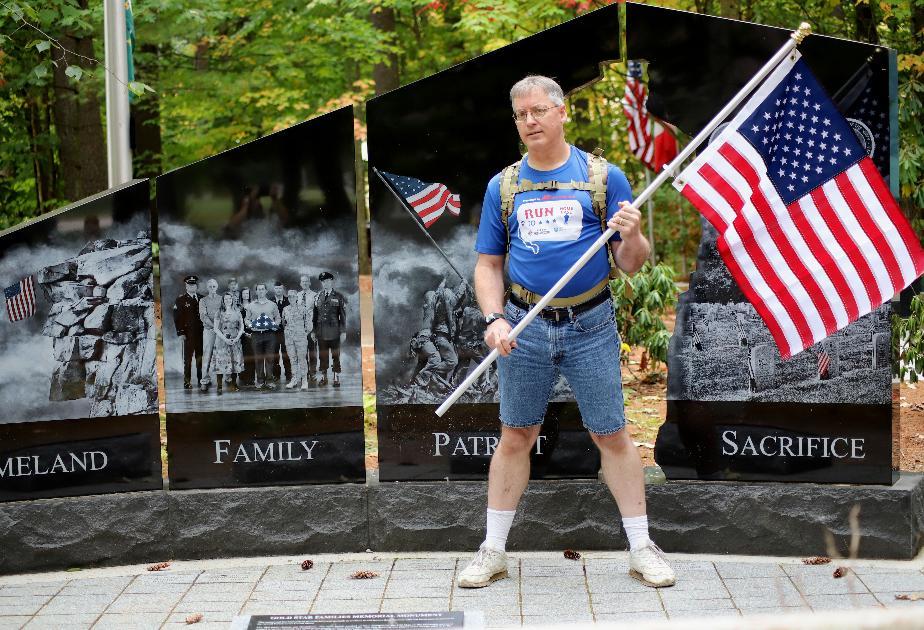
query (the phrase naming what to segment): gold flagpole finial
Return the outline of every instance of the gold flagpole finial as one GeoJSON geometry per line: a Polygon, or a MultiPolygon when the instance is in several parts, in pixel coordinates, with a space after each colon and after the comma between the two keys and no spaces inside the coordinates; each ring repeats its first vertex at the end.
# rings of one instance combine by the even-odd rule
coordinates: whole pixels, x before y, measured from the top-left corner
{"type": "Polygon", "coordinates": [[[796,31],[793,32],[791,36],[796,42],[797,45],[801,44],[804,39],[809,35],[810,35],[812,30],[811,25],[807,22],[802,22],[796,31]]]}

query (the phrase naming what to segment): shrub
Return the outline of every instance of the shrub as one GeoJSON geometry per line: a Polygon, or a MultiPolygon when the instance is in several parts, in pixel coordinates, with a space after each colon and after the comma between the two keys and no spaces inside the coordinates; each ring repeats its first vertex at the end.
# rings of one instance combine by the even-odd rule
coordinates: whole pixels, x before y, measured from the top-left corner
{"type": "Polygon", "coordinates": [[[644,350],[640,363],[640,368],[643,372],[653,370],[660,363],[666,362],[670,335],[661,318],[677,303],[678,290],[674,280],[674,270],[663,262],[653,267],[647,261],[642,269],[631,276],[623,275],[610,281],[610,287],[614,298],[618,330],[622,340],[632,346],[642,346],[644,350]]]}
{"type": "Polygon", "coordinates": [[[908,318],[903,318],[897,315],[892,316],[892,374],[903,381],[906,377],[912,383],[917,382],[920,374],[924,374],[924,298],[924,294],[915,294],[911,300],[908,318]]]}

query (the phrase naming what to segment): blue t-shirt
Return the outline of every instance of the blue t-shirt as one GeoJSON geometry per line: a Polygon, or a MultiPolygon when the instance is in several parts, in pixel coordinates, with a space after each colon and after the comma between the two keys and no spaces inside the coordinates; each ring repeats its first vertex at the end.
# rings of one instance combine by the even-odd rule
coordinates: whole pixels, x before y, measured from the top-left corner
{"type": "MultiPolygon", "coordinates": [[[[532,190],[515,195],[514,209],[507,221],[511,236],[508,269],[511,280],[536,293],[545,294],[583,254],[601,234],[601,223],[593,210],[590,191],[566,190],[532,190]]],[[[489,181],[484,200],[475,250],[482,254],[501,255],[506,254],[506,241],[500,207],[500,172],[489,181]]],[[[522,159],[519,175],[520,180],[527,179],[535,183],[553,180],[587,182],[589,178],[586,152],[572,146],[569,158],[562,166],[550,171],[539,171],[530,167],[526,157],[522,159]]],[[[558,295],[562,297],[574,296],[589,290],[609,275],[609,258],[604,248],[600,248],[592,258],[569,282],[558,295]]],[[[613,217],[621,201],[632,201],[632,192],[626,177],[619,168],[609,165],[607,185],[607,217],[613,217]]],[[[621,240],[618,231],[610,240],[621,240]]]]}

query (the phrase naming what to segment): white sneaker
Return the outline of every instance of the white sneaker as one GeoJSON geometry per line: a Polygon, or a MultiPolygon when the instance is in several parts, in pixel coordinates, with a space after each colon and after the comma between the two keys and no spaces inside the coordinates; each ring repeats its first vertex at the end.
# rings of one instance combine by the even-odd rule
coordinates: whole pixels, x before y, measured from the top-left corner
{"type": "Polygon", "coordinates": [[[298,386],[298,379],[294,377],[293,377],[285,387],[288,389],[292,389],[298,386]]]}
{"type": "Polygon", "coordinates": [[[309,390],[309,377],[305,376],[303,380],[302,384],[300,388],[301,391],[305,391],[309,390]]]}
{"type": "Polygon", "coordinates": [[[457,583],[460,588],[479,588],[484,587],[495,581],[508,577],[506,553],[481,544],[482,545],[472,561],[460,574],[457,583]]]}
{"type": "Polygon", "coordinates": [[[676,579],[675,573],[667,563],[664,552],[651,541],[648,545],[640,549],[630,552],[630,562],[629,575],[648,586],[655,587],[663,587],[675,585],[676,579]]]}

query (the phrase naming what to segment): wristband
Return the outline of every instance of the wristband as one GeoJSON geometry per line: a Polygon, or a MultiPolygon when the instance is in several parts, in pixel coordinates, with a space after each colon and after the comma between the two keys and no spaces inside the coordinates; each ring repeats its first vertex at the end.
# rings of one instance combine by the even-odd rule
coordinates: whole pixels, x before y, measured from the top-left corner
{"type": "Polygon", "coordinates": [[[500,319],[505,319],[505,315],[502,313],[495,312],[488,314],[485,318],[485,325],[488,326],[494,322],[500,319]]]}

